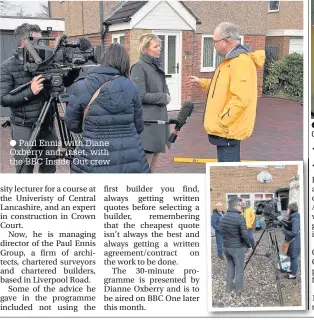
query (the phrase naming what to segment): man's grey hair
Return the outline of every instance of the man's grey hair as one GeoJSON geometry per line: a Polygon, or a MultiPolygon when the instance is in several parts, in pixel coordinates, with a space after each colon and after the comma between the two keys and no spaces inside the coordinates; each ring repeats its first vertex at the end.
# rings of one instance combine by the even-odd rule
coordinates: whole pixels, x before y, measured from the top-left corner
{"type": "Polygon", "coordinates": [[[234,209],[240,202],[241,204],[241,200],[243,200],[239,197],[235,196],[235,197],[230,198],[228,202],[228,209],[234,209]]]}
{"type": "Polygon", "coordinates": [[[21,45],[19,44],[28,37],[30,37],[33,32],[41,32],[41,30],[39,26],[34,24],[34,25],[26,23],[24,23],[16,28],[14,34],[16,42],[17,45],[21,45]]]}
{"type": "Polygon", "coordinates": [[[224,22],[220,24],[219,24],[216,29],[219,31],[221,38],[222,39],[228,38],[234,40],[238,40],[240,39],[239,34],[239,29],[237,25],[228,22],[224,22]]]}

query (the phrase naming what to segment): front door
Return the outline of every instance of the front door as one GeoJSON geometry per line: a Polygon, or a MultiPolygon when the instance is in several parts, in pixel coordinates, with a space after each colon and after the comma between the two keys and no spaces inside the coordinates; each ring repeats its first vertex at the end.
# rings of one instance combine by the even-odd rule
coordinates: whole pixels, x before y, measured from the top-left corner
{"type": "Polygon", "coordinates": [[[172,32],[154,31],[153,33],[157,35],[161,40],[161,55],[160,60],[162,68],[166,75],[166,80],[169,90],[171,98],[171,102],[167,107],[168,111],[180,110],[181,106],[181,74],[180,43],[180,32],[172,32]]]}

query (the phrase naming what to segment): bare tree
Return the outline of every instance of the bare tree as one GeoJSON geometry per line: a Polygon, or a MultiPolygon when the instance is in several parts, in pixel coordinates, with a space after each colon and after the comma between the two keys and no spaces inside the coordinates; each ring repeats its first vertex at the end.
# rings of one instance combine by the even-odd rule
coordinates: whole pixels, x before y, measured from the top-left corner
{"type": "Polygon", "coordinates": [[[39,17],[49,18],[49,9],[48,5],[42,4],[41,3],[41,8],[40,12],[36,13],[36,16],[39,17]]]}
{"type": "Polygon", "coordinates": [[[31,17],[31,14],[25,14],[23,8],[20,8],[19,12],[16,13],[16,16],[23,17],[31,17]]]}
{"type": "Polygon", "coordinates": [[[0,15],[6,16],[4,15],[11,15],[13,14],[21,7],[14,2],[14,1],[0,1],[0,15]]]}

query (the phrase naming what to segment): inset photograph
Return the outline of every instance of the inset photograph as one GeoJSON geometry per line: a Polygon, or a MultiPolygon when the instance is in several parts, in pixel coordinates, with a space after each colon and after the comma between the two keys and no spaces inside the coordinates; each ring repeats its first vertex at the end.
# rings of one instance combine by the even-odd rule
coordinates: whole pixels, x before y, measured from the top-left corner
{"type": "Polygon", "coordinates": [[[289,310],[305,310],[304,247],[303,170],[301,162],[252,162],[237,164],[207,164],[207,176],[209,181],[208,225],[209,234],[208,245],[210,258],[209,269],[209,287],[211,291],[209,298],[210,311],[229,311],[237,309],[238,311],[263,310],[289,310]]]}

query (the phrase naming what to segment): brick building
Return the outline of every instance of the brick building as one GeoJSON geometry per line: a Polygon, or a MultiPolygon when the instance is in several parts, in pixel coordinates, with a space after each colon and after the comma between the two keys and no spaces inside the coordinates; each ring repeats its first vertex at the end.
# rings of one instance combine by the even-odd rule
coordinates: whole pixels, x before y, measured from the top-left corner
{"type": "MultiPolygon", "coordinates": [[[[158,1],[103,1],[103,34],[105,46],[113,42],[124,44],[130,54],[131,64],[138,59],[138,44],[141,34],[148,32],[157,33],[163,41],[162,58],[163,66],[167,76],[167,81],[172,98],[169,110],[178,110],[183,101],[190,100],[197,102],[204,103],[207,95],[199,88],[186,86],[184,80],[187,75],[194,75],[204,78],[211,78],[216,67],[221,60],[212,45],[213,41],[212,37],[215,27],[223,21],[229,21],[239,25],[242,43],[254,50],[265,49],[265,45],[277,47],[279,58],[292,52],[303,52],[303,2],[298,1],[158,1]]],[[[95,45],[100,45],[100,22],[99,15],[101,6],[98,1],[49,1],[51,17],[64,18],[67,35],[75,38],[83,35],[89,37],[95,45]]],[[[258,92],[261,97],[263,82],[263,70],[259,70],[258,75],[258,92]]]]}
{"type": "Polygon", "coordinates": [[[210,213],[213,210],[218,202],[222,202],[224,205],[224,210],[226,210],[228,199],[233,196],[238,196],[245,199],[249,206],[255,208],[259,202],[275,198],[279,198],[281,202],[281,209],[286,212],[289,201],[289,191],[291,182],[295,180],[295,178],[299,176],[297,165],[281,165],[273,166],[261,165],[255,165],[251,166],[212,166],[210,169],[210,213]]]}

